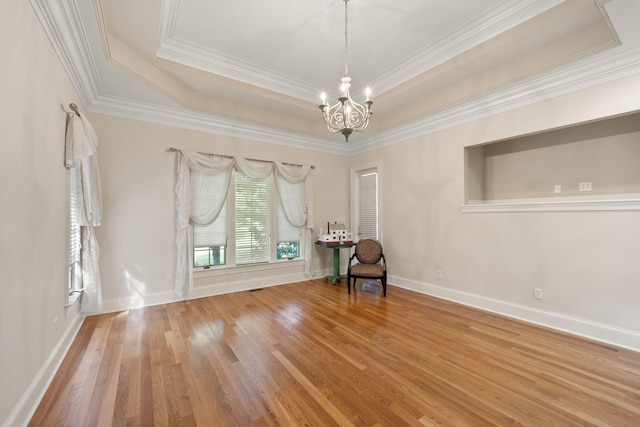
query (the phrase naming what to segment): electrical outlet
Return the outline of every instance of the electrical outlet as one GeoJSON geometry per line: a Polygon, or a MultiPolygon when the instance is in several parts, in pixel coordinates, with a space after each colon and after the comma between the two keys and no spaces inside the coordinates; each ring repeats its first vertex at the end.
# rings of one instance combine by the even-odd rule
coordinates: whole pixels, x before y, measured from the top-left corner
{"type": "Polygon", "coordinates": [[[561,185],[559,184],[558,184],[554,186],[554,193],[561,193],[562,191],[561,185]]]}
{"type": "Polygon", "coordinates": [[[172,279],[172,275],[170,274],[166,274],[165,277],[165,283],[171,283],[172,279]]]}
{"type": "Polygon", "coordinates": [[[590,182],[582,182],[580,183],[579,184],[579,191],[591,191],[592,189],[592,183],[590,182]]]}
{"type": "Polygon", "coordinates": [[[543,299],[542,294],[542,289],[540,288],[534,288],[534,298],[540,300],[542,300],[543,299]]]}
{"type": "Polygon", "coordinates": [[[436,273],[436,278],[439,279],[443,279],[443,272],[441,270],[437,270],[436,273]]]}
{"type": "Polygon", "coordinates": [[[246,273],[243,273],[242,278],[243,280],[247,280],[248,278],[248,273],[244,272],[246,273]]]}

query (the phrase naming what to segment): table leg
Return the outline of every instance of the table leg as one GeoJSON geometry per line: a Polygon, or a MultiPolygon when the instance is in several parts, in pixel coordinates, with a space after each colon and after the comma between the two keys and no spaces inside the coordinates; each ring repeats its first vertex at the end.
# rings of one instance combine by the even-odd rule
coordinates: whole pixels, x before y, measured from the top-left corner
{"type": "Polygon", "coordinates": [[[332,280],[332,284],[336,284],[336,280],[337,281],[339,282],[341,278],[340,273],[340,248],[333,248],[334,256],[334,267],[332,280]]]}
{"type": "Polygon", "coordinates": [[[343,279],[347,279],[347,275],[340,275],[340,268],[341,267],[340,260],[340,250],[345,248],[349,248],[355,245],[350,243],[348,244],[344,244],[336,245],[333,247],[327,244],[316,243],[320,246],[324,248],[329,248],[333,249],[333,275],[328,275],[324,277],[325,281],[331,280],[332,284],[335,284],[343,279]]]}

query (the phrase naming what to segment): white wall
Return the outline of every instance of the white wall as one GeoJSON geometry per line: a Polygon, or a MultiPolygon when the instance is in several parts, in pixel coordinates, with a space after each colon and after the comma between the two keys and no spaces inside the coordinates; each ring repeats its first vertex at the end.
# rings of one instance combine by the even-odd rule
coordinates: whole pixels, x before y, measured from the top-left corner
{"type": "Polygon", "coordinates": [[[391,276],[391,283],[471,304],[631,347],[640,347],[640,211],[481,213],[462,213],[460,207],[464,200],[464,147],[640,109],[640,99],[633,94],[640,93],[640,76],[619,81],[466,124],[363,154],[352,158],[352,167],[377,160],[381,165],[383,240],[391,276]],[[533,299],[533,287],[543,288],[543,300],[533,299]],[[436,279],[436,270],[443,271],[443,279],[436,279]]]}
{"type": "MultiPolygon", "coordinates": [[[[166,275],[175,275],[175,185],[176,153],[167,152],[169,146],[211,153],[313,165],[317,166],[311,173],[314,189],[314,208],[315,230],[341,216],[348,217],[349,179],[348,161],[345,157],[262,143],[254,142],[102,115],[88,115],[100,138],[99,155],[103,188],[103,222],[97,233],[101,248],[101,270],[106,311],[175,300],[172,283],[165,283],[166,275]]],[[[304,280],[304,267],[298,262],[285,269],[253,268],[212,269],[196,276],[192,297],[304,280]]],[[[314,267],[320,274],[331,267],[331,251],[314,247],[314,267]]]]}
{"type": "Polygon", "coordinates": [[[43,388],[47,383],[79,326],[81,319],[75,306],[65,312],[67,281],[67,173],[63,165],[66,114],[60,107],[79,100],[28,1],[0,1],[0,36],[2,43],[0,74],[0,91],[2,98],[0,105],[0,269],[2,273],[0,307],[0,424],[15,425],[27,419],[43,388]]]}

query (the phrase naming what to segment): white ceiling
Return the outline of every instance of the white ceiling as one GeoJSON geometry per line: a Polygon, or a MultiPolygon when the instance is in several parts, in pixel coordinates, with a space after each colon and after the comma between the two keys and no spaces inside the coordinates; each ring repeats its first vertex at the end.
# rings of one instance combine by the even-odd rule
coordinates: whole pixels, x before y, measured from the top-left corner
{"type": "Polygon", "coordinates": [[[330,135],[323,126],[318,107],[321,90],[337,97],[337,88],[344,71],[344,0],[246,0],[240,1],[184,0],[31,0],[86,107],[90,111],[197,129],[215,133],[344,154],[349,154],[398,141],[401,137],[423,133],[466,120],[633,73],[640,72],[640,31],[636,29],[640,16],[640,1],[631,0],[349,0],[349,74],[353,80],[352,96],[360,101],[365,85],[373,88],[374,118],[368,131],[353,136],[347,145],[341,135],[330,135]]]}

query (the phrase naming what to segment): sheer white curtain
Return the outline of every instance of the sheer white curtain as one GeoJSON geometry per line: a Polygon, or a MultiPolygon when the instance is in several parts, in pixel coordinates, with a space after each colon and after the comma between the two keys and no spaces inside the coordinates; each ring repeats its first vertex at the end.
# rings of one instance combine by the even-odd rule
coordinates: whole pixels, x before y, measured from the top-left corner
{"type": "Polygon", "coordinates": [[[83,293],[80,310],[85,313],[96,313],[102,311],[102,294],[99,261],[100,251],[94,228],[100,225],[102,214],[102,205],[101,184],[97,156],[98,139],[94,129],[85,116],[80,113],[70,113],[66,133],[65,166],[75,170],[71,173],[79,173],[81,185],[76,186],[77,190],[75,197],[76,203],[72,208],[82,228],[82,261],[83,293]]]}
{"type": "Polygon", "coordinates": [[[226,199],[232,171],[235,168],[252,179],[264,179],[270,176],[275,170],[277,191],[287,192],[286,202],[281,202],[286,216],[292,225],[299,227],[305,226],[306,231],[305,264],[305,273],[311,278],[311,236],[312,218],[311,213],[312,203],[311,184],[308,178],[310,166],[291,166],[271,162],[253,161],[238,157],[234,158],[225,158],[184,150],[176,150],[178,154],[178,162],[176,190],[176,208],[177,214],[176,223],[177,235],[176,239],[177,253],[174,291],[178,297],[184,299],[189,295],[193,287],[193,257],[190,224],[205,225],[211,224],[218,216],[226,199]]]}
{"type": "Polygon", "coordinates": [[[313,220],[312,215],[312,193],[310,180],[307,178],[311,169],[307,166],[298,167],[275,162],[276,178],[276,185],[279,198],[285,216],[289,223],[295,227],[304,227],[305,239],[305,274],[309,277],[313,276],[311,267],[312,241],[311,237],[313,220]]]}
{"type": "Polygon", "coordinates": [[[209,225],[218,217],[226,199],[232,171],[235,163],[233,158],[219,158],[196,152],[178,150],[178,161],[176,191],[176,239],[177,253],[174,291],[178,297],[183,299],[187,297],[193,288],[193,261],[191,224],[202,225],[209,225]]]}

